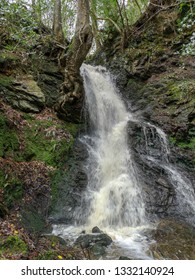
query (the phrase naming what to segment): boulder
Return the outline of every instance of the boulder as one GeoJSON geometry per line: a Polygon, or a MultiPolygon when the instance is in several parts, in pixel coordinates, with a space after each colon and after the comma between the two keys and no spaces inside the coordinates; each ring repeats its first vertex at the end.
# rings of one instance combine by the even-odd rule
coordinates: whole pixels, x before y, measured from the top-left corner
{"type": "Polygon", "coordinates": [[[40,112],[45,106],[45,96],[35,80],[34,80],[32,75],[25,75],[23,76],[19,76],[12,84],[9,88],[5,89],[4,94],[5,99],[15,108],[25,112],[29,112],[36,113],[40,112]]]}
{"type": "MultiPolygon", "coordinates": [[[[75,245],[80,245],[81,248],[89,250],[89,251],[92,256],[92,258],[98,258],[106,253],[106,247],[107,247],[113,242],[111,238],[107,234],[103,233],[96,233],[94,234],[83,234],[79,236],[75,242],[75,245]]],[[[98,229],[101,232],[98,227],[94,227],[95,231],[98,229]]]]}

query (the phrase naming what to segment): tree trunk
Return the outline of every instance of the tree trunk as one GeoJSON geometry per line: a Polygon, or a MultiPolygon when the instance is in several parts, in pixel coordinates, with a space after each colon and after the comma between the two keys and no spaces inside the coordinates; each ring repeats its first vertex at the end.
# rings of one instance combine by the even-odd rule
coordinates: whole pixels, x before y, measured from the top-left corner
{"type": "Polygon", "coordinates": [[[92,34],[92,30],[90,25],[89,12],[89,0],[78,0],[78,8],[76,24],[75,33],[72,43],[67,54],[67,56],[64,74],[65,74],[65,78],[61,88],[61,96],[56,108],[59,116],[68,121],[73,121],[78,122],[80,121],[83,97],[83,92],[82,81],[80,75],[80,68],[88,53],[92,44],[93,35],[92,34]]]}
{"type": "Polygon", "coordinates": [[[56,41],[63,44],[64,42],[64,36],[62,27],[62,23],[61,8],[61,0],[55,0],[54,4],[54,8],[53,23],[53,34],[56,41]]]}
{"type": "Polygon", "coordinates": [[[97,11],[96,7],[97,3],[93,1],[91,1],[91,16],[92,26],[93,34],[95,42],[96,47],[96,51],[101,49],[102,48],[102,44],[101,39],[99,34],[98,25],[96,13],[97,11]]]}

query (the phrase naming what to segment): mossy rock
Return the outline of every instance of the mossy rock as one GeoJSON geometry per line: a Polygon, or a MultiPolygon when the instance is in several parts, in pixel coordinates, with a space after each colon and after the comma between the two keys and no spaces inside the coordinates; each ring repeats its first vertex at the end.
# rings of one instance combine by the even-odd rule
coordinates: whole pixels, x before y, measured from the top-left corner
{"type": "Polygon", "coordinates": [[[29,161],[34,160],[41,161],[49,165],[56,167],[65,161],[73,145],[74,141],[79,129],[80,129],[80,125],[71,123],[65,123],[56,119],[41,120],[37,120],[32,114],[23,114],[22,119],[26,120],[25,125],[23,125],[21,131],[19,126],[15,126],[14,122],[8,119],[3,112],[0,112],[0,157],[7,158],[11,158],[16,161],[29,161]],[[20,147],[22,142],[22,148],[20,147]]]}
{"type": "Polygon", "coordinates": [[[42,161],[49,165],[56,167],[61,163],[59,162],[65,161],[66,158],[74,142],[74,138],[73,138],[72,134],[76,134],[77,129],[78,131],[78,126],[74,125],[70,125],[67,130],[67,126],[58,124],[55,124],[51,121],[36,121],[32,120],[30,123],[30,127],[26,127],[24,132],[25,138],[25,150],[23,156],[27,161],[31,160],[35,160],[42,161]],[[63,130],[71,131],[67,137],[68,138],[62,137],[58,139],[55,134],[58,130],[63,130]],[[54,129],[49,131],[49,130],[54,124],[54,129]]]}

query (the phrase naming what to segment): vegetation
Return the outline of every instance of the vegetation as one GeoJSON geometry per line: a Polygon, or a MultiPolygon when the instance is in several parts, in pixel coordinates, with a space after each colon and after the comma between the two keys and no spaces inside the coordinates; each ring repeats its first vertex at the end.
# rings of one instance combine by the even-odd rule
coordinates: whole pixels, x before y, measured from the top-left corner
{"type": "Polygon", "coordinates": [[[194,91],[194,77],[186,78],[185,70],[191,63],[190,59],[195,50],[195,5],[194,1],[182,1],[114,0],[110,1],[104,0],[79,1],[73,0],[16,0],[1,0],[0,5],[0,98],[0,252],[0,259],[81,259],[87,256],[77,248],[69,248],[59,239],[50,238],[40,235],[49,228],[47,220],[48,212],[57,201],[58,193],[58,184],[66,170],[65,163],[74,144],[74,140],[80,128],[80,116],[83,103],[83,94],[79,72],[82,63],[90,53],[96,53],[99,60],[104,62],[104,56],[107,51],[118,68],[119,58],[130,78],[127,82],[127,87],[132,88],[140,94],[145,96],[145,102],[153,104],[154,98],[163,109],[163,113],[173,125],[174,129],[169,133],[171,142],[185,152],[194,151],[195,143],[193,123],[194,91]],[[19,93],[13,90],[21,81],[20,75],[24,76],[30,74],[41,89],[47,99],[51,100],[49,107],[46,103],[37,114],[14,109],[9,101],[8,94],[10,90],[19,100],[19,93]],[[177,63],[177,72],[171,72],[165,77],[163,67],[171,67],[177,63]],[[187,124],[183,132],[176,119],[177,115],[181,115],[181,121],[185,120],[187,124]],[[160,82],[155,84],[156,75],[162,75],[160,82]],[[161,18],[167,19],[167,25],[162,27],[161,18]],[[41,87],[45,78],[48,88],[41,87]],[[171,64],[164,65],[168,56],[171,64]],[[44,64],[45,60],[53,63],[50,71],[50,63],[44,64]],[[53,90],[51,86],[57,87],[56,94],[53,90]],[[77,115],[74,119],[74,113],[78,111],[77,115]],[[101,50],[106,50],[102,56],[101,50]],[[147,86],[146,79],[150,79],[147,86]]]}

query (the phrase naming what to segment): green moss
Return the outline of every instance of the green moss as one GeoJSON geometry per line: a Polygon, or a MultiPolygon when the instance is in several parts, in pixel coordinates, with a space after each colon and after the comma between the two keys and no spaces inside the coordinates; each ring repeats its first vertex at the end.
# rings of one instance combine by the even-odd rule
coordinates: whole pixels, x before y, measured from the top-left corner
{"type": "Polygon", "coordinates": [[[19,57],[14,53],[10,51],[3,51],[5,52],[1,52],[0,57],[0,65],[4,63],[8,63],[15,62],[19,60],[19,57]]]}
{"type": "Polygon", "coordinates": [[[3,255],[8,255],[23,254],[23,255],[27,253],[28,249],[28,248],[25,242],[17,235],[12,235],[8,237],[5,240],[1,241],[0,242],[0,253],[1,259],[3,255]]]}
{"type": "Polygon", "coordinates": [[[19,155],[19,146],[20,146],[16,131],[12,128],[10,127],[9,122],[6,117],[2,114],[0,112],[0,157],[5,157],[3,158],[10,157],[18,157],[19,155]]]}
{"type": "Polygon", "coordinates": [[[195,81],[187,80],[183,80],[185,81],[173,82],[172,80],[168,86],[168,90],[166,94],[168,97],[169,95],[170,100],[174,100],[176,101],[178,105],[182,102],[182,103],[191,101],[194,105],[195,103],[195,81]]]}
{"type": "Polygon", "coordinates": [[[47,164],[55,167],[60,165],[60,163],[64,162],[73,144],[74,140],[73,135],[76,135],[78,129],[78,125],[70,124],[69,125],[65,124],[59,124],[61,123],[56,124],[51,120],[37,121],[29,119],[30,127],[26,127],[24,132],[25,142],[25,146],[24,158],[27,160],[37,160],[45,162],[47,164]],[[57,137],[56,134],[58,130],[62,133],[67,130],[67,137],[63,136],[57,137]],[[55,128],[52,131],[52,125],[55,128]]]}
{"type": "Polygon", "coordinates": [[[169,142],[173,144],[176,144],[177,141],[175,137],[171,136],[169,138],[169,142]]]}
{"type": "Polygon", "coordinates": [[[65,123],[64,126],[65,129],[68,130],[69,133],[74,137],[76,137],[77,134],[79,129],[80,129],[80,125],[79,124],[69,123],[65,123]]]}
{"type": "Polygon", "coordinates": [[[0,74],[0,88],[2,86],[3,87],[7,87],[11,85],[13,81],[13,79],[14,78],[3,75],[0,74]]]}
{"type": "Polygon", "coordinates": [[[21,182],[21,181],[16,178],[9,180],[5,183],[4,184],[3,188],[4,194],[4,200],[6,204],[7,207],[9,208],[13,207],[15,203],[22,199],[23,195],[23,186],[21,182]]]}
{"type": "Polygon", "coordinates": [[[177,145],[181,148],[185,148],[194,150],[195,148],[195,137],[193,137],[187,142],[188,141],[184,142],[178,142],[177,145]]]}
{"type": "Polygon", "coordinates": [[[49,165],[53,166],[57,166],[61,161],[67,154],[72,145],[73,138],[69,142],[65,140],[60,140],[47,138],[44,132],[34,133],[34,135],[33,135],[31,130],[26,130],[25,134],[26,144],[26,150],[24,156],[27,160],[37,160],[42,161],[49,165]]]}
{"type": "Polygon", "coordinates": [[[25,114],[24,119],[29,123],[23,127],[22,131],[17,131],[3,113],[0,113],[0,157],[8,158],[9,157],[16,161],[27,161],[36,160],[45,162],[47,164],[55,167],[60,165],[61,163],[65,161],[72,146],[74,142],[74,139],[78,131],[79,125],[67,123],[63,123],[57,122],[53,119],[43,120],[36,120],[32,114],[25,114]],[[23,148],[21,150],[20,146],[21,140],[23,144],[23,148]]]}
{"type": "Polygon", "coordinates": [[[169,139],[170,143],[171,143],[180,147],[180,148],[184,148],[193,149],[191,150],[195,149],[195,137],[192,137],[185,141],[177,140],[177,138],[172,136],[170,136],[169,139]]]}

